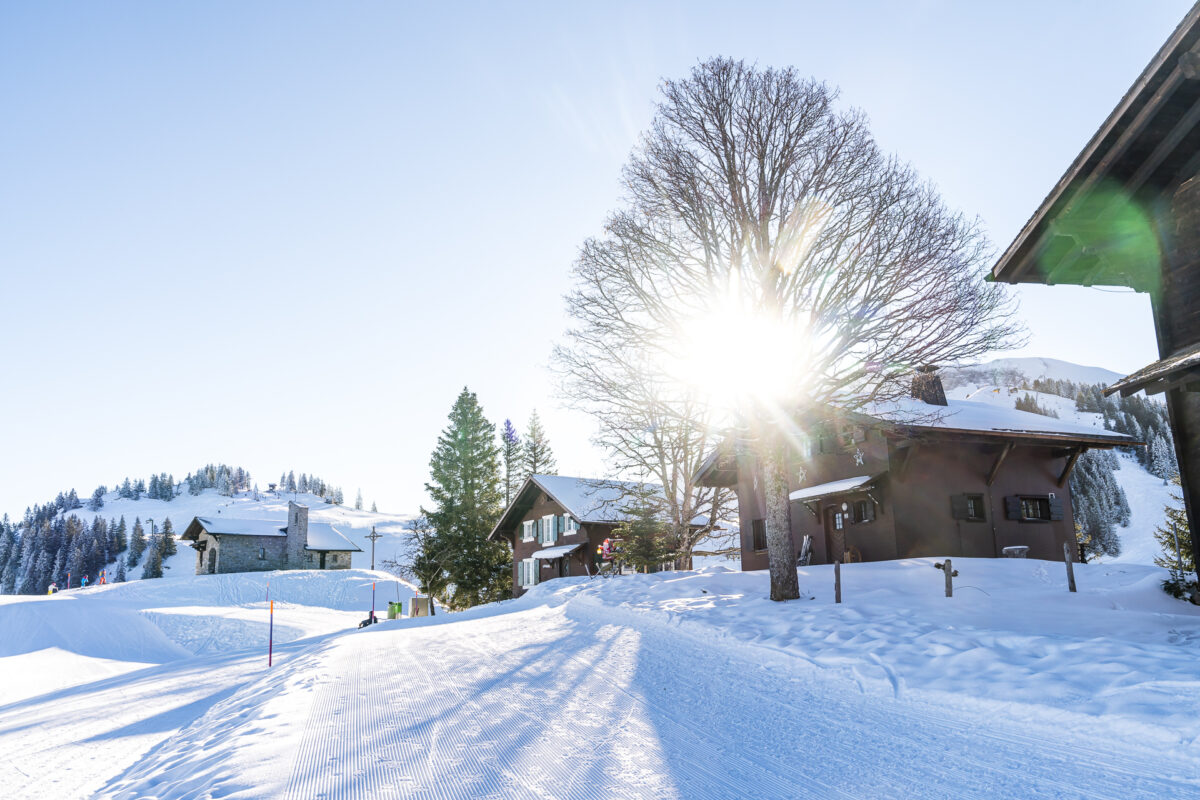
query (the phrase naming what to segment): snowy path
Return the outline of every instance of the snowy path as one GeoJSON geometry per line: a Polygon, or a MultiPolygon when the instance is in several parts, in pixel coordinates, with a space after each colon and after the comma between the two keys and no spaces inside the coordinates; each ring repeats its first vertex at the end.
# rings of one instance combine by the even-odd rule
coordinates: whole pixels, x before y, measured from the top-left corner
{"type": "Polygon", "coordinates": [[[421,628],[389,627],[333,638],[293,664],[322,677],[311,684],[310,704],[292,717],[292,735],[277,739],[276,763],[251,777],[236,759],[214,760],[211,749],[251,731],[227,727],[215,741],[211,725],[200,724],[194,737],[185,728],[132,774],[109,784],[109,792],[120,797],[199,797],[221,785],[211,796],[318,798],[790,798],[822,797],[1099,798],[1200,796],[1196,760],[1120,740],[1100,724],[1069,729],[1045,721],[942,708],[914,699],[887,696],[765,648],[706,642],[662,624],[616,625],[622,618],[583,600],[421,628]]]}

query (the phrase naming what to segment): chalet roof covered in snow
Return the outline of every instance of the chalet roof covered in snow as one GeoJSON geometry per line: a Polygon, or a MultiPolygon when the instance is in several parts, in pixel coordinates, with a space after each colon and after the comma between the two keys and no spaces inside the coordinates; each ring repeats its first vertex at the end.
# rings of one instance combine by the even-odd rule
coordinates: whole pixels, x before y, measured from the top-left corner
{"type": "MultiPolygon", "coordinates": [[[[287,525],[276,520],[245,519],[217,516],[195,517],[181,538],[195,540],[201,529],[213,535],[261,536],[286,537],[287,525]]],[[[362,551],[355,545],[331,524],[319,522],[308,522],[306,550],[315,551],[362,551]]]]}
{"type": "Polygon", "coordinates": [[[560,558],[570,553],[583,546],[583,542],[574,544],[560,545],[542,549],[533,553],[531,557],[535,559],[549,560],[560,558]]]}
{"type": "Polygon", "coordinates": [[[905,427],[943,432],[973,433],[1001,437],[1015,436],[1059,440],[1066,442],[1113,446],[1139,444],[1133,437],[1099,427],[1087,426],[1029,412],[974,401],[950,400],[947,406],[934,406],[909,397],[900,400],[866,407],[860,413],[866,416],[905,427]]]}
{"type": "Polygon", "coordinates": [[[792,492],[789,496],[789,500],[804,502],[810,501],[869,488],[875,479],[870,476],[859,476],[850,478],[838,480],[815,486],[802,488],[792,492]]]}
{"type": "Polygon", "coordinates": [[[308,522],[308,528],[306,549],[312,551],[356,551],[361,552],[361,548],[355,545],[339,531],[328,523],[314,522],[308,522]]]}
{"type": "Polygon", "coordinates": [[[195,518],[207,533],[222,535],[272,536],[286,536],[286,523],[282,524],[275,520],[244,519],[214,516],[212,517],[199,517],[195,518]]]}
{"type": "Polygon", "coordinates": [[[631,518],[624,508],[633,501],[637,492],[646,490],[661,495],[661,486],[655,484],[551,475],[533,475],[526,480],[489,536],[496,539],[504,530],[506,536],[514,528],[517,521],[527,513],[538,493],[543,492],[580,523],[618,524],[631,518]]]}

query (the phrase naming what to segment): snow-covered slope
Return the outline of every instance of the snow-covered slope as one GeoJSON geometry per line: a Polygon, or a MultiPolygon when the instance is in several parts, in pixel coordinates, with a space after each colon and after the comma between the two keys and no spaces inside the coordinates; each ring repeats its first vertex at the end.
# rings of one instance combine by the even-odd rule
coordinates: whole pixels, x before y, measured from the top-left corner
{"type": "Polygon", "coordinates": [[[1101,367],[1086,366],[1051,358],[1029,357],[996,359],[966,369],[997,375],[1019,374],[1031,381],[1038,379],[1068,380],[1076,383],[1091,384],[1111,384],[1121,377],[1121,374],[1101,367]]]}
{"type": "MultiPolygon", "coordinates": [[[[376,543],[376,568],[384,559],[399,556],[403,549],[403,525],[412,516],[355,510],[348,506],[327,504],[319,496],[307,493],[261,493],[257,501],[249,491],[230,497],[219,495],[215,489],[206,489],[196,496],[185,491],[170,501],[120,498],[115,491],[105,495],[104,506],[94,513],[85,506],[70,512],[90,521],[96,515],[109,519],[124,517],[130,529],[136,518],[140,518],[149,537],[151,519],[161,528],[164,519],[170,518],[178,538],[195,516],[215,517],[220,515],[240,518],[274,520],[286,525],[287,503],[291,500],[310,507],[309,521],[332,524],[363,551],[352,555],[352,567],[369,569],[371,562],[371,542],[367,538],[373,526],[382,537],[376,543]]],[[[164,562],[164,578],[194,574],[196,552],[181,541],[177,554],[164,562]]],[[[140,566],[129,571],[131,581],[140,575],[140,566]]]]}
{"type": "MultiPolygon", "coordinates": [[[[270,670],[261,651],[222,652],[220,648],[115,674],[93,661],[73,661],[87,682],[15,701],[0,694],[0,769],[8,796],[35,798],[329,797],[656,798],[1114,798],[1187,797],[1200,795],[1200,667],[1200,610],[1162,593],[1158,568],[1088,564],[1077,567],[1079,594],[1067,593],[1062,564],[1029,560],[958,559],[955,597],[943,597],[943,576],[927,559],[846,565],[842,570],[843,604],[834,604],[831,566],[801,569],[801,584],[812,597],[788,603],[770,603],[766,573],[723,570],[548,581],[520,599],[464,612],[314,635],[282,645],[270,670]]],[[[157,604],[170,580],[17,601],[74,610],[125,593],[151,592],[143,604],[157,604]]],[[[220,575],[179,582],[184,602],[221,605],[220,575]]],[[[61,650],[0,658],[0,692],[29,657],[51,666],[61,650]]],[[[333,585],[311,586],[299,572],[294,596],[329,595],[333,585]]],[[[104,630],[111,639],[137,639],[142,633],[115,623],[104,630]]],[[[319,579],[359,586],[367,575],[324,573],[319,579]]]]}
{"type": "MultiPolygon", "coordinates": [[[[1054,395],[1015,388],[1022,378],[1031,381],[1038,378],[1079,381],[1082,376],[1105,374],[1110,376],[1105,382],[1088,379],[1088,383],[1107,382],[1115,379],[1116,373],[1094,367],[1084,367],[1050,359],[1001,359],[977,368],[971,368],[947,381],[947,397],[954,399],[969,400],[1010,409],[1014,408],[1016,400],[1028,394],[1036,398],[1039,405],[1055,412],[1061,420],[1103,432],[1103,420],[1100,414],[1076,411],[1074,400],[1054,395]],[[1050,368],[1036,373],[1024,372],[1029,366],[1050,368]],[[989,380],[984,373],[995,365],[1004,366],[986,374],[997,380],[989,380]]],[[[1118,528],[1123,553],[1115,561],[1128,563],[1151,564],[1159,549],[1152,532],[1165,520],[1164,508],[1170,501],[1171,487],[1147,471],[1131,455],[1119,454],[1120,469],[1115,476],[1125,492],[1131,508],[1131,522],[1128,528],[1118,528]]]]}

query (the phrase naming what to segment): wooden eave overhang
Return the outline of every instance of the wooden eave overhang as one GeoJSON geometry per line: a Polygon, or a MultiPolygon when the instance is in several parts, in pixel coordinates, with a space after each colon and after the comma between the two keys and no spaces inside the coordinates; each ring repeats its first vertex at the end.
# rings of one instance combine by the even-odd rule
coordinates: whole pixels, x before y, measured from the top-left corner
{"type": "Polygon", "coordinates": [[[1124,398],[1141,390],[1150,395],[1156,394],[1175,388],[1183,388],[1190,391],[1200,391],[1200,343],[1183,349],[1167,358],[1155,362],[1109,386],[1103,391],[1106,396],[1119,392],[1124,398]]]}
{"type": "Polygon", "coordinates": [[[974,429],[934,428],[891,424],[888,433],[894,438],[927,442],[937,439],[947,439],[962,442],[991,443],[1013,442],[1029,446],[1065,447],[1084,446],[1091,448],[1108,449],[1119,447],[1145,446],[1143,442],[1127,437],[1120,438],[1074,434],[1055,434],[1039,432],[1011,431],[983,431],[974,429]]]}
{"type": "Polygon", "coordinates": [[[1135,208],[1148,218],[1154,214],[1154,199],[1200,169],[1200,2],[1190,10],[992,268],[992,279],[1010,283],[1026,283],[1127,286],[1142,292],[1156,289],[1160,277],[1156,258],[1130,259],[1128,250],[1122,252],[1124,234],[1111,222],[1122,206],[1135,208]]]}

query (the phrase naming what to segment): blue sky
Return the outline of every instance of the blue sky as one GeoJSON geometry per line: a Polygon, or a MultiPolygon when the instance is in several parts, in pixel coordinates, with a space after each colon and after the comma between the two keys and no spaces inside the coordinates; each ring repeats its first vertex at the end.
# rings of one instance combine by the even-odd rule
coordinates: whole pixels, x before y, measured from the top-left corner
{"type": "MultiPolygon", "coordinates": [[[[429,455],[457,391],[468,384],[496,424],[510,416],[521,429],[535,406],[542,415],[563,472],[597,473],[603,461],[588,443],[590,421],[565,410],[545,364],[565,324],[563,301],[576,249],[620,202],[619,170],[650,117],[660,79],[684,76],[695,61],[718,54],[795,68],[841,87],[843,104],[864,109],[880,142],[938,184],[949,204],[981,219],[999,249],[1009,241],[1190,6],[1180,0],[1143,3],[602,3],[0,3],[0,408],[0,510],[14,514],[57,493],[165,470],[181,475],[210,460],[244,465],[264,484],[284,469],[315,472],[389,511],[410,511],[423,501],[429,455]]],[[[1131,371],[1156,357],[1146,296],[1056,287],[1021,289],[1022,314],[1033,336],[1024,353],[1131,371]]]]}

